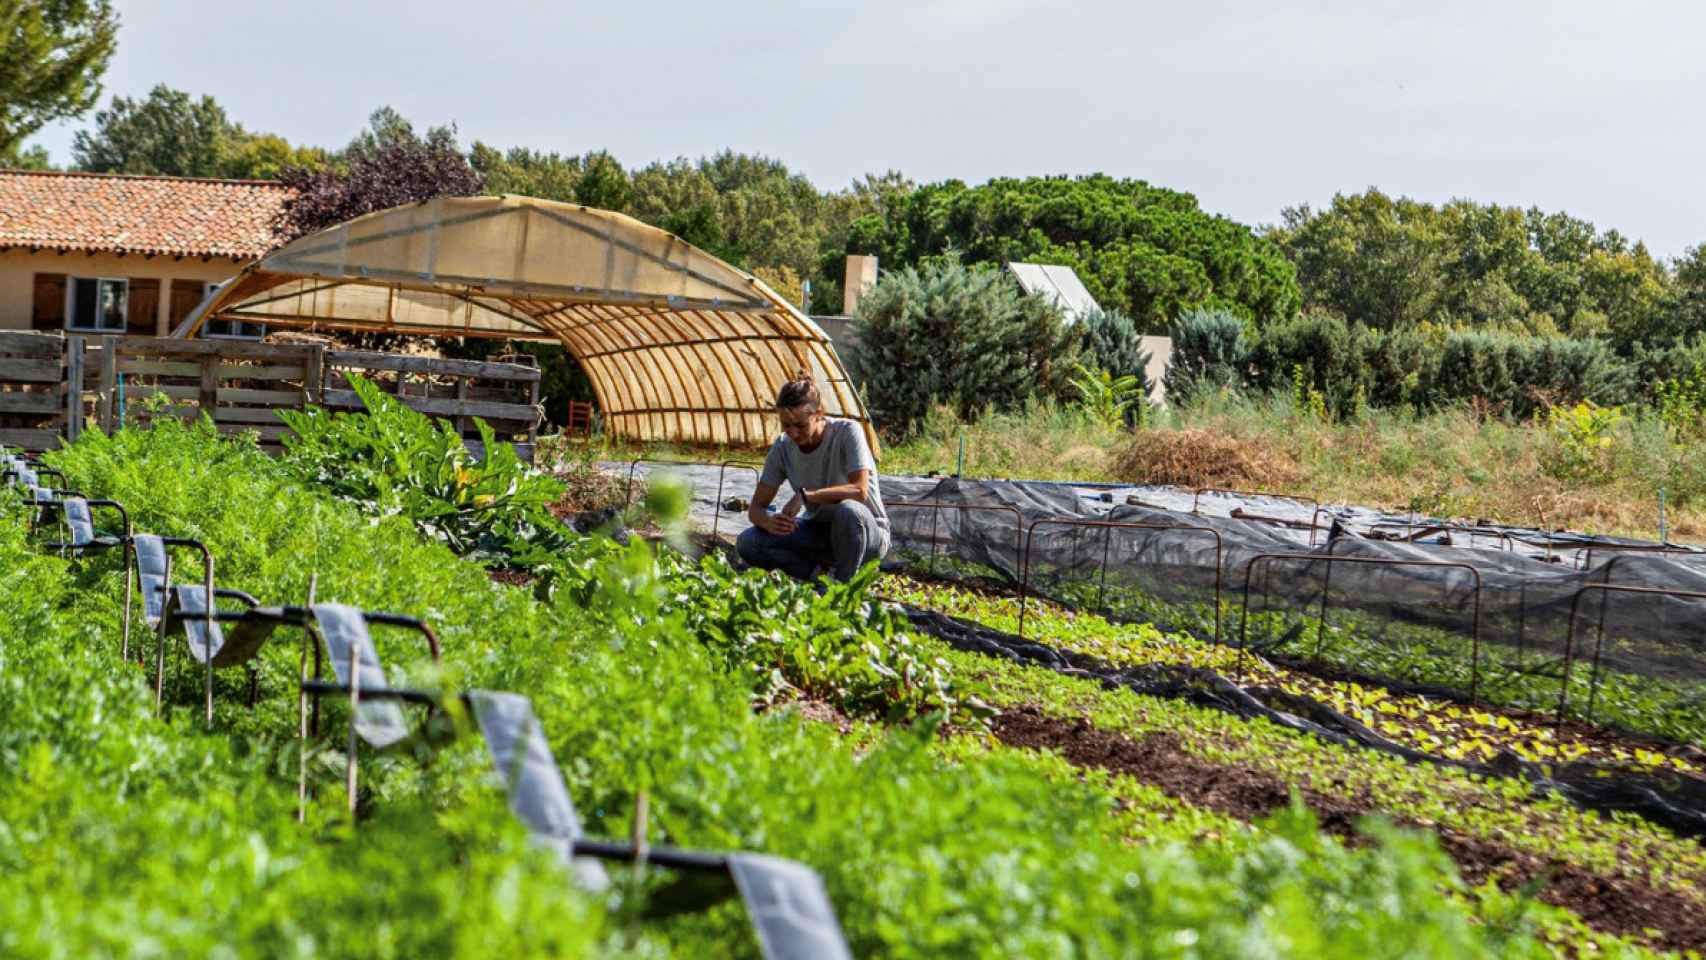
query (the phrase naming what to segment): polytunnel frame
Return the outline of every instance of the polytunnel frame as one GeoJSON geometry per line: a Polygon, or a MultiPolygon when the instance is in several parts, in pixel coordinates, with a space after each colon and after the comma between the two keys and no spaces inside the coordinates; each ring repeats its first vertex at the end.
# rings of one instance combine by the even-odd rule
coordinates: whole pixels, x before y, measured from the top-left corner
{"type": "Polygon", "coordinates": [[[560,342],[587,374],[612,435],[635,440],[760,446],[777,434],[773,403],[782,382],[805,374],[819,381],[825,414],[859,421],[874,452],[880,446],[870,419],[828,335],[805,314],[757,278],[656,227],[618,213],[532,197],[441,197],[377,211],[293,240],[252,263],[198,305],[170,336],[193,338],[214,318],[289,328],[560,342]]]}

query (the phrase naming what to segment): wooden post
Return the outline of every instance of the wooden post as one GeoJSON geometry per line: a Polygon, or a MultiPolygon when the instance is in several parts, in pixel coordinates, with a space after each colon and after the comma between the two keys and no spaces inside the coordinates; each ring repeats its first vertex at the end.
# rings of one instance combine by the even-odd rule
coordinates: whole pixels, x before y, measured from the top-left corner
{"type": "Polygon", "coordinates": [[[97,411],[97,422],[101,430],[109,434],[115,431],[114,414],[116,387],[116,337],[103,335],[100,339],[101,353],[99,364],[97,411]]]}
{"type": "Polygon", "coordinates": [[[543,411],[539,408],[542,373],[530,381],[528,404],[534,409],[534,415],[528,431],[528,444],[536,444],[539,425],[543,417],[543,411]]]}
{"type": "Polygon", "coordinates": [[[65,399],[65,417],[64,438],[67,443],[75,442],[80,434],[83,420],[82,404],[84,368],[84,336],[68,335],[65,339],[66,360],[65,399]]]}
{"type": "Polygon", "coordinates": [[[304,387],[306,403],[319,404],[323,402],[325,355],[325,346],[316,344],[311,347],[309,355],[305,360],[304,387]]]}
{"type": "Polygon", "coordinates": [[[218,367],[220,359],[219,354],[207,354],[200,359],[200,374],[199,403],[202,411],[211,420],[216,420],[218,400],[218,367]]]}
{"type": "MultiPolygon", "coordinates": [[[[455,399],[460,403],[469,399],[469,377],[456,377],[455,399]]],[[[463,416],[455,418],[456,428],[460,437],[466,438],[473,425],[470,417],[463,416]]]]}

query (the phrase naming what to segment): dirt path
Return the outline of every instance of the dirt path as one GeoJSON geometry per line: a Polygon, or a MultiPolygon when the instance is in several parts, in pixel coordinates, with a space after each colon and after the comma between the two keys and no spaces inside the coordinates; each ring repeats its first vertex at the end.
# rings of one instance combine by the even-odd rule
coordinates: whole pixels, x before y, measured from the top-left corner
{"type": "MultiPolygon", "coordinates": [[[[1291,786],[1278,778],[1248,769],[1219,765],[1188,754],[1174,736],[1160,733],[1137,740],[1097,728],[1084,719],[1070,720],[1047,716],[1031,706],[1002,713],[992,723],[996,737],[1009,746],[1056,751],[1075,766],[1101,769],[1127,776],[1194,805],[1243,820],[1258,820],[1290,804],[1291,786]]],[[[1544,860],[1532,854],[1460,833],[1442,825],[1427,825],[1397,820],[1402,825],[1435,833],[1443,850],[1455,861],[1464,880],[1473,886],[1495,877],[1503,889],[1513,890],[1538,877],[1547,878],[1537,898],[1572,911],[1595,930],[1635,938],[1666,950],[1706,949],[1706,905],[1682,895],[1626,878],[1608,877],[1567,862],[1544,860]]],[[[1354,828],[1358,817],[1383,814],[1377,808],[1299,788],[1303,801],[1315,812],[1324,831],[1354,843],[1365,842],[1354,828]]]]}

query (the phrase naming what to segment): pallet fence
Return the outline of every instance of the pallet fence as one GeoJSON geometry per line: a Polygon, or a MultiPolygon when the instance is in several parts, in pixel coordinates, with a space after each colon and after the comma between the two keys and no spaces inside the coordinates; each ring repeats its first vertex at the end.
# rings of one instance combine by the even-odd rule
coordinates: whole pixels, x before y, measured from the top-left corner
{"type": "Polygon", "coordinates": [[[0,332],[0,445],[37,452],[57,446],[61,437],[74,439],[81,422],[78,412],[80,397],[68,387],[81,376],[80,364],[82,359],[82,336],[63,337],[21,332],[0,332]]]}
{"type": "Polygon", "coordinates": [[[162,416],[194,419],[207,412],[222,433],[255,432],[263,449],[276,453],[288,428],[276,416],[278,410],[299,410],[313,403],[337,412],[361,409],[349,376],[363,375],[416,411],[451,423],[476,453],[480,444],[474,419],[485,419],[496,435],[512,442],[521,458],[531,461],[540,419],[540,370],[521,364],[440,359],[363,351],[337,351],[319,345],[0,332],[0,443],[37,452],[74,440],[87,423],[110,433],[124,424],[145,425],[162,416]]]}

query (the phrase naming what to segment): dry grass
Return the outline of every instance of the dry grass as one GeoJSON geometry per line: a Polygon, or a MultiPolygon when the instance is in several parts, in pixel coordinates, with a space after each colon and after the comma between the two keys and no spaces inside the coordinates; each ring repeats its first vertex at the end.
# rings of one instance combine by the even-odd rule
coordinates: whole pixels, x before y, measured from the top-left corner
{"type": "Polygon", "coordinates": [[[1112,471],[1116,478],[1136,483],[1154,483],[1193,487],[1229,487],[1279,489],[1296,483],[1299,472],[1295,459],[1286,451],[1274,449],[1265,439],[1236,437],[1214,429],[1138,430],[1117,457],[1112,471]]]}
{"type": "MultiPolygon", "coordinates": [[[[1263,487],[1331,502],[1345,502],[1446,517],[1651,538],[1657,537],[1657,486],[1666,483],[1666,455],[1652,425],[1631,421],[1617,434],[1597,477],[1560,479],[1545,468],[1558,440],[1543,426],[1484,418],[1465,408],[1420,417],[1379,412],[1353,424],[1329,423],[1292,415],[1285,403],[1233,403],[1177,411],[1156,433],[1173,434],[1172,443],[1220,447],[1228,442],[1297,468],[1288,476],[1277,470],[1263,487]]],[[[1681,478],[1672,478],[1667,516],[1670,539],[1697,537],[1706,532],[1706,499],[1693,495],[1681,478]]],[[[1153,449],[1158,441],[1134,438],[1121,464],[1130,464],[1138,450],[1153,449]]]]}
{"type": "MultiPolygon", "coordinates": [[[[627,481],[625,477],[609,473],[592,466],[557,472],[554,477],[565,484],[565,494],[549,506],[552,512],[559,517],[617,505],[626,506],[627,481]]],[[[635,483],[635,497],[643,497],[645,483],[642,478],[635,483]]]]}
{"type": "MultiPolygon", "coordinates": [[[[1667,441],[1659,424],[1633,416],[1619,428],[1596,476],[1561,478],[1546,469],[1559,441],[1541,425],[1505,422],[1464,408],[1424,416],[1379,411],[1353,423],[1331,423],[1295,415],[1284,397],[1272,401],[1214,398],[1200,405],[1163,412],[1158,423],[1135,432],[1110,430],[1072,409],[1041,404],[1021,413],[990,416],[968,425],[940,412],[928,420],[919,438],[888,445],[880,459],[884,472],[918,475],[955,472],[963,438],[966,477],[1129,482],[1261,489],[1391,510],[1646,538],[1657,537],[1657,489],[1666,486],[1669,538],[1684,542],[1706,538],[1706,445],[1678,446],[1667,441]]],[[[712,460],[732,454],[667,447],[641,448],[612,447],[598,452],[598,459],[624,460],[642,454],[712,460]]]]}
{"type": "Polygon", "coordinates": [[[1087,422],[1072,411],[1041,407],[1020,415],[987,418],[972,426],[940,422],[918,439],[887,451],[882,467],[891,472],[953,471],[959,435],[967,437],[966,476],[1123,482],[1265,489],[1318,499],[1449,517],[1649,538],[1657,537],[1657,487],[1667,486],[1669,539],[1685,541],[1706,536],[1706,466],[1689,468],[1690,457],[1706,461],[1706,447],[1668,447],[1657,424],[1632,418],[1619,429],[1597,477],[1560,479],[1545,469],[1558,440],[1541,425],[1500,421],[1465,408],[1421,416],[1380,411],[1354,423],[1331,423],[1294,415],[1284,397],[1271,402],[1218,398],[1200,405],[1164,413],[1157,424],[1131,433],[1116,433],[1087,422]]]}
{"type": "Polygon", "coordinates": [[[926,420],[920,436],[905,443],[889,443],[880,459],[884,472],[920,475],[936,472],[951,474],[958,470],[962,437],[964,441],[964,474],[969,477],[1058,480],[1108,478],[1123,433],[1086,418],[1076,409],[1064,409],[1051,404],[1039,404],[1022,413],[992,415],[970,424],[959,422],[949,411],[939,410],[926,420]]]}

